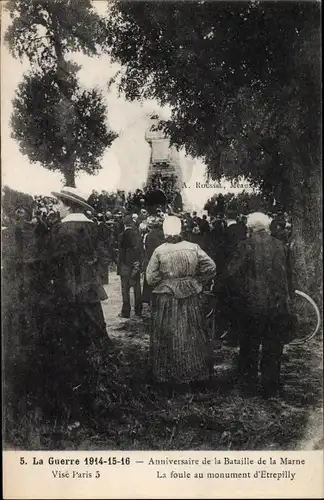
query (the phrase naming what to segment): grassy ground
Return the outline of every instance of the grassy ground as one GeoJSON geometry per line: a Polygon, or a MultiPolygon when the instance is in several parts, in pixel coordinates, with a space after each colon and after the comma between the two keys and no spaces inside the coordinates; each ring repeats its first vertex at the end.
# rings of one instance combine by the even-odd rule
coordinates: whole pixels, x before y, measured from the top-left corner
{"type": "Polygon", "coordinates": [[[312,440],[317,448],[322,446],[316,425],[321,425],[321,341],[317,340],[306,346],[287,347],[283,369],[283,378],[287,389],[283,399],[265,401],[257,397],[243,399],[232,381],[235,370],[235,349],[223,348],[215,352],[216,366],[212,389],[171,397],[157,393],[147,382],[147,359],[148,349],[145,333],[138,328],[139,323],[130,323],[129,330],[122,339],[115,339],[116,352],[102,368],[101,381],[93,398],[94,411],[87,424],[71,430],[59,431],[52,426],[43,425],[37,416],[37,412],[29,412],[20,422],[8,427],[9,433],[7,440],[9,448],[28,449],[64,449],[175,450],[270,450],[307,448],[312,440]],[[134,333],[137,341],[132,342],[134,333]]]}
{"type": "Polygon", "coordinates": [[[265,401],[258,397],[242,398],[234,382],[236,366],[237,349],[224,346],[214,349],[215,369],[211,389],[170,397],[156,391],[148,382],[148,315],[143,321],[132,318],[128,321],[116,319],[120,308],[119,282],[116,276],[112,276],[108,287],[109,299],[103,306],[109,333],[115,345],[114,352],[105,358],[93,397],[93,411],[85,423],[72,429],[59,429],[54,425],[44,424],[37,409],[28,412],[18,421],[6,425],[6,448],[27,449],[156,450],[280,450],[321,447],[322,407],[322,339],[318,337],[310,343],[299,346],[286,346],[282,370],[282,376],[285,387],[285,395],[280,399],[265,401]]]}

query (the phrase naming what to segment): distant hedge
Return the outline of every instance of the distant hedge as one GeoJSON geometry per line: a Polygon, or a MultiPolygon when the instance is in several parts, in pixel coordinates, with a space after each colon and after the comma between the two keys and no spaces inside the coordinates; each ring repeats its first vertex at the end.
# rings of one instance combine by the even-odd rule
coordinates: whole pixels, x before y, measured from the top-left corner
{"type": "Polygon", "coordinates": [[[1,205],[4,216],[10,219],[14,218],[15,212],[18,208],[25,208],[31,217],[34,203],[34,199],[31,195],[12,189],[5,185],[2,189],[1,205]]]}

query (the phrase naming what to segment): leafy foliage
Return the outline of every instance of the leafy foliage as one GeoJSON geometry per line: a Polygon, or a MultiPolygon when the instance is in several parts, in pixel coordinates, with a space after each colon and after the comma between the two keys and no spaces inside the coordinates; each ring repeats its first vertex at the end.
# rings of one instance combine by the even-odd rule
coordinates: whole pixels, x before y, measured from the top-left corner
{"type": "Polygon", "coordinates": [[[56,64],[57,58],[55,44],[59,39],[60,49],[63,56],[70,52],[81,51],[88,55],[96,55],[98,51],[98,44],[103,28],[100,18],[93,8],[90,0],[8,0],[6,7],[9,11],[12,22],[5,36],[13,56],[21,58],[26,55],[31,62],[46,65],[56,64]]]}
{"type": "Polygon", "coordinates": [[[320,33],[320,5],[316,2],[204,2],[129,2],[115,0],[107,18],[106,50],[125,68],[118,85],[128,99],[155,98],[163,105],[170,104],[173,117],[163,125],[173,143],[185,147],[189,154],[201,157],[206,161],[210,175],[214,180],[224,175],[232,179],[243,175],[269,195],[275,196],[286,208],[296,211],[305,201],[305,192],[313,191],[320,174],[320,59],[318,50],[320,33]]]}
{"type": "Polygon", "coordinates": [[[5,38],[13,56],[21,58],[27,57],[33,69],[26,75],[19,87],[13,102],[14,110],[12,117],[13,136],[19,143],[21,152],[27,155],[31,162],[40,162],[46,169],[62,171],[67,184],[75,186],[75,173],[82,170],[92,175],[100,169],[100,160],[105,150],[117,136],[109,127],[106,120],[107,112],[102,95],[96,90],[82,90],[77,79],[78,66],[66,58],[71,52],[80,51],[88,55],[98,55],[98,49],[104,26],[89,0],[9,0],[5,6],[9,11],[12,22],[6,33],[5,38]]]}
{"type": "Polygon", "coordinates": [[[251,193],[244,191],[240,193],[227,193],[224,195],[215,195],[207,200],[204,209],[209,211],[216,204],[220,202],[224,209],[224,213],[231,211],[238,215],[241,214],[247,215],[254,212],[262,212],[266,213],[271,212],[275,213],[275,207],[272,207],[268,199],[261,193],[251,193]]]}
{"type": "Polygon", "coordinates": [[[7,186],[3,186],[2,193],[2,212],[5,217],[9,219],[9,221],[13,220],[15,215],[15,211],[19,208],[24,208],[31,216],[34,201],[32,196],[12,189],[7,186]]]}
{"type": "Polygon", "coordinates": [[[31,162],[39,162],[48,169],[62,171],[67,178],[75,172],[82,171],[92,174],[100,169],[100,160],[105,150],[112,142],[117,135],[108,131],[105,123],[107,112],[100,93],[96,90],[81,90],[75,77],[70,77],[64,96],[62,96],[58,75],[53,69],[45,73],[37,70],[26,75],[19,87],[15,98],[13,102],[15,110],[12,120],[13,137],[19,142],[22,154],[27,154],[31,162]]]}

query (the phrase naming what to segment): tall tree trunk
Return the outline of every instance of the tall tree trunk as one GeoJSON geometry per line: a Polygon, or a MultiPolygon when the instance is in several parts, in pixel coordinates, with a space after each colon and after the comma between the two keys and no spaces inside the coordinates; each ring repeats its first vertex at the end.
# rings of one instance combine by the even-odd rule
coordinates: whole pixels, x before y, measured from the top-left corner
{"type": "Polygon", "coordinates": [[[293,176],[291,181],[292,195],[292,205],[293,223],[295,244],[294,251],[294,262],[295,274],[297,278],[297,288],[309,293],[316,299],[321,288],[321,253],[322,249],[320,232],[321,222],[320,199],[320,190],[317,179],[317,175],[305,177],[300,164],[295,163],[292,169],[293,176]],[[299,179],[303,179],[303,186],[301,189],[299,179]]]}
{"type": "Polygon", "coordinates": [[[73,110],[71,110],[71,102],[67,92],[69,85],[69,74],[67,70],[67,65],[65,60],[61,43],[59,36],[59,25],[55,11],[55,5],[53,5],[51,15],[53,31],[53,39],[56,56],[56,60],[57,68],[56,72],[59,79],[59,86],[62,96],[61,101],[65,107],[65,111],[62,116],[62,124],[61,122],[62,129],[65,139],[65,145],[67,152],[67,157],[69,160],[63,169],[66,185],[70,187],[75,187],[75,170],[73,165],[72,167],[73,159],[73,155],[71,149],[71,144],[73,141],[70,130],[70,122],[71,116],[69,116],[73,110]]]}
{"type": "Polygon", "coordinates": [[[64,170],[64,176],[66,184],[66,186],[72,187],[76,187],[75,184],[75,169],[70,167],[64,170]]]}

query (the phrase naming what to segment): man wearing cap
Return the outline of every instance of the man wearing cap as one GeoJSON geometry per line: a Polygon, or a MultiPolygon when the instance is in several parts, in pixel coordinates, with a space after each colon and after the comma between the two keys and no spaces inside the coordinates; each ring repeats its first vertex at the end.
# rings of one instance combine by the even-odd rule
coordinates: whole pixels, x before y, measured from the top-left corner
{"type": "Polygon", "coordinates": [[[97,211],[99,207],[99,193],[95,190],[93,190],[87,201],[87,202],[91,207],[91,209],[97,211]]]}
{"type": "Polygon", "coordinates": [[[134,222],[131,215],[126,215],[124,219],[124,230],[120,236],[119,243],[119,250],[117,272],[121,278],[122,297],[123,301],[122,310],[119,316],[125,318],[129,318],[131,309],[130,300],[130,288],[133,286],[135,303],[135,314],[140,317],[142,313],[142,303],[140,278],[141,266],[143,255],[143,249],[141,239],[138,231],[134,224],[134,222]]]}
{"type": "Polygon", "coordinates": [[[87,210],[93,210],[88,204],[85,197],[76,188],[64,187],[60,192],[51,193],[59,199],[57,206],[62,220],[51,232],[50,264],[52,287],[51,307],[48,312],[43,334],[44,350],[43,371],[40,375],[45,383],[45,398],[48,405],[49,417],[56,417],[66,423],[68,413],[72,419],[79,420],[91,410],[92,389],[96,383],[98,375],[98,367],[95,363],[96,353],[99,357],[109,341],[101,304],[107,297],[100,280],[98,265],[97,241],[94,230],[95,224],[83,213],[87,210]]]}

